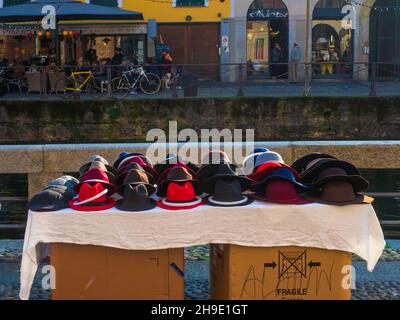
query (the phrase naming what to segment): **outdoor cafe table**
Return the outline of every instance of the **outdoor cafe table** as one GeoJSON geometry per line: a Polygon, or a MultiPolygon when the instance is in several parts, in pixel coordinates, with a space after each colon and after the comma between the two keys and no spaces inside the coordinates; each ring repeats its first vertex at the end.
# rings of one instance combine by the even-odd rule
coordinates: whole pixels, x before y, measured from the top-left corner
{"type": "Polygon", "coordinates": [[[344,251],[354,253],[366,261],[368,270],[372,272],[380,257],[385,246],[384,235],[372,205],[330,206],[316,203],[304,205],[283,205],[255,202],[248,206],[232,208],[201,206],[195,209],[179,211],[169,211],[157,208],[150,211],[139,213],[122,212],[116,209],[100,212],[79,212],[68,209],[55,212],[29,212],[24,243],[21,270],[20,299],[28,299],[40,259],[45,256],[50,243],[62,243],[100,246],[131,250],[157,250],[207,244],[231,244],[252,247],[272,247],[295,246],[344,251]]]}

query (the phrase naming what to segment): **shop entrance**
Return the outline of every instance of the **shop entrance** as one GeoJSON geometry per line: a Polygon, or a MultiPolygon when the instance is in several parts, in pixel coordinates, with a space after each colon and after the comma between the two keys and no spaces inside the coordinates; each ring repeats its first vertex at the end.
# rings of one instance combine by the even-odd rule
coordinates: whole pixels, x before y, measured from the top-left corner
{"type": "Polygon", "coordinates": [[[312,45],[312,53],[313,73],[315,78],[350,78],[353,76],[354,38],[352,29],[344,29],[341,24],[345,15],[342,12],[342,8],[349,2],[346,0],[340,0],[334,1],[320,0],[315,7],[313,14],[312,45]]]}
{"type": "Polygon", "coordinates": [[[288,11],[286,5],[280,0],[256,0],[249,7],[247,18],[247,61],[248,79],[287,78],[288,69],[287,65],[279,65],[279,63],[287,63],[289,50],[288,39],[289,22],[288,15],[288,11]]]}
{"type": "Polygon", "coordinates": [[[383,80],[400,79],[400,0],[377,0],[374,5],[371,11],[370,22],[370,63],[378,63],[376,73],[378,79],[383,80]]]}

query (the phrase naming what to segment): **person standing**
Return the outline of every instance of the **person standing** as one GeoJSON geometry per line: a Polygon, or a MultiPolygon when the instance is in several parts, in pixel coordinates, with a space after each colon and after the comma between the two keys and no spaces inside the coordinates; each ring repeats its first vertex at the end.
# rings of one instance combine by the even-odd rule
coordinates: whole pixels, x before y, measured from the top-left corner
{"type": "Polygon", "coordinates": [[[293,46],[290,57],[290,83],[297,83],[298,81],[298,66],[300,62],[301,58],[301,50],[297,42],[295,41],[293,45],[293,46]]]}
{"type": "Polygon", "coordinates": [[[281,47],[279,43],[275,43],[274,47],[271,52],[271,68],[270,66],[271,71],[271,75],[272,79],[276,79],[280,65],[279,64],[281,61],[281,54],[282,52],[281,47]]]}

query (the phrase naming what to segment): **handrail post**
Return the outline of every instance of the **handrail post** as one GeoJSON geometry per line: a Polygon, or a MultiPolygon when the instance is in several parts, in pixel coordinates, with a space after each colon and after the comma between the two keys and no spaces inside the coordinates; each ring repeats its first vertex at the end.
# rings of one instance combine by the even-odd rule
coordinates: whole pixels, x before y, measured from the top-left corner
{"type": "Polygon", "coordinates": [[[375,97],[377,96],[376,89],[376,63],[374,62],[372,63],[371,78],[371,85],[369,95],[371,97],[375,97]]]}
{"type": "Polygon", "coordinates": [[[175,65],[171,67],[172,75],[173,79],[172,86],[172,97],[174,98],[178,98],[177,87],[177,65],[176,67],[175,65]]]}
{"type": "Polygon", "coordinates": [[[244,96],[243,85],[243,64],[240,64],[239,67],[239,89],[237,95],[238,97],[242,97],[244,96]]]}
{"type": "Polygon", "coordinates": [[[112,77],[112,70],[110,65],[107,65],[107,97],[110,98],[112,97],[112,89],[111,85],[112,77]]]}
{"type": "Polygon", "coordinates": [[[42,99],[47,99],[47,87],[46,70],[44,66],[42,66],[41,69],[41,73],[42,89],[42,99]]]}
{"type": "Polygon", "coordinates": [[[310,88],[310,78],[309,80],[310,74],[310,64],[307,62],[304,67],[305,72],[304,79],[304,90],[303,95],[304,97],[308,97],[309,96],[310,88]]]}

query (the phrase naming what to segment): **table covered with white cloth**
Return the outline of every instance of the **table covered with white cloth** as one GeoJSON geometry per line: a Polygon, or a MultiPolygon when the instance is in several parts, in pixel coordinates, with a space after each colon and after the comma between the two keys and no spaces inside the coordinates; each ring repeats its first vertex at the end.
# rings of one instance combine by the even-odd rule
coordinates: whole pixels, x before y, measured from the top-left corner
{"type": "Polygon", "coordinates": [[[157,250],[171,248],[179,248],[207,244],[230,244],[253,247],[272,247],[295,246],[344,251],[354,253],[366,261],[368,270],[372,272],[383,251],[385,244],[383,233],[375,212],[371,205],[330,206],[316,203],[304,205],[283,205],[255,202],[247,206],[231,208],[204,206],[189,210],[172,211],[156,208],[150,211],[138,213],[123,212],[116,209],[99,212],[79,212],[69,209],[53,212],[29,212],[24,243],[21,270],[20,299],[28,299],[41,255],[50,243],[63,243],[101,246],[131,250],[157,250]]]}

